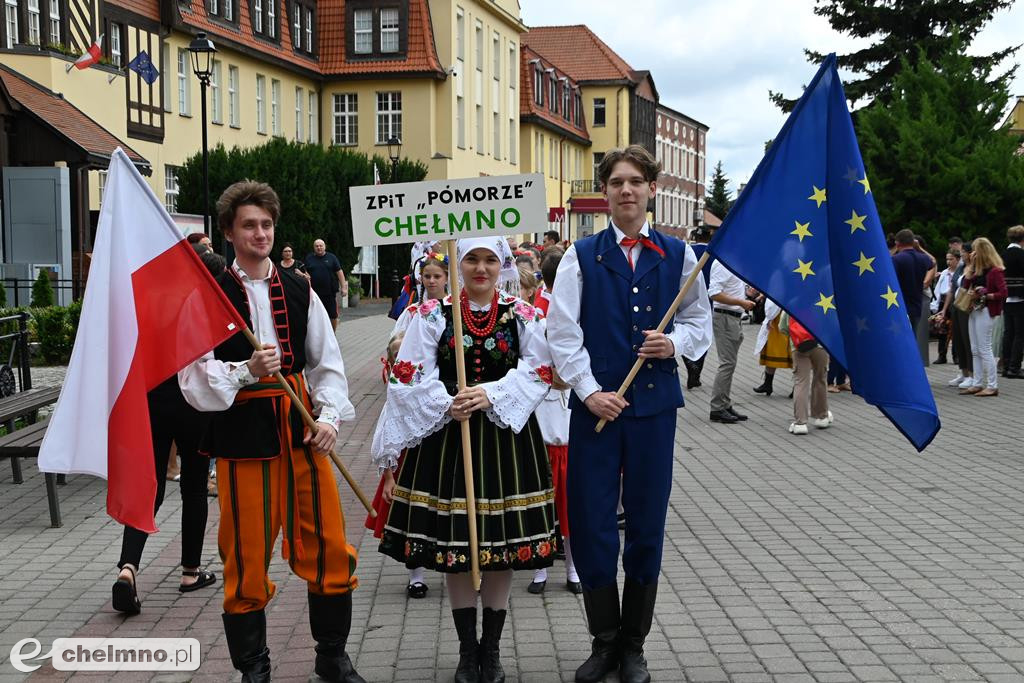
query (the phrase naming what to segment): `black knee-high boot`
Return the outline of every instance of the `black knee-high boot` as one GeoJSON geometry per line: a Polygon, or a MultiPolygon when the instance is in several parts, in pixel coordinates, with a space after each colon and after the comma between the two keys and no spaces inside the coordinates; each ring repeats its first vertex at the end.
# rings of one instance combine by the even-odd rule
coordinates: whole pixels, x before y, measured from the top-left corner
{"type": "Polygon", "coordinates": [[[222,615],[229,652],[234,668],[242,673],[242,683],[265,683],[270,681],[271,668],[268,648],[266,644],[266,622],[264,610],[238,614],[230,614],[226,613],[222,615]]]}
{"type": "Polygon", "coordinates": [[[620,683],[649,683],[651,679],[643,653],[643,646],[651,628],[657,590],[657,582],[644,585],[626,578],[624,584],[620,633],[621,658],[620,671],[620,683]]]}
{"type": "Polygon", "coordinates": [[[618,587],[615,583],[592,591],[584,591],[583,595],[590,633],[593,637],[591,655],[576,671],[574,680],[578,683],[597,683],[619,666],[619,656],[618,635],[620,623],[620,612],[618,587]]]}
{"type": "Polygon", "coordinates": [[[761,385],[753,389],[754,393],[764,394],[770,397],[773,392],[773,387],[774,373],[768,374],[770,373],[765,372],[764,379],[761,385]]]}
{"type": "Polygon", "coordinates": [[[460,643],[460,656],[459,663],[454,676],[454,683],[477,683],[479,679],[479,660],[478,656],[479,644],[477,639],[476,620],[477,611],[475,607],[453,609],[452,613],[460,643]]]}
{"type": "Polygon", "coordinates": [[[480,683],[504,683],[505,675],[500,660],[499,644],[506,616],[506,610],[500,610],[484,607],[482,614],[482,625],[480,645],[480,683]]]}
{"type": "Polygon", "coordinates": [[[317,643],[316,647],[315,674],[323,679],[335,683],[366,683],[364,679],[357,673],[346,651],[347,639],[351,628],[352,602],[350,593],[338,595],[320,595],[308,592],[309,616],[311,634],[317,643]]]}

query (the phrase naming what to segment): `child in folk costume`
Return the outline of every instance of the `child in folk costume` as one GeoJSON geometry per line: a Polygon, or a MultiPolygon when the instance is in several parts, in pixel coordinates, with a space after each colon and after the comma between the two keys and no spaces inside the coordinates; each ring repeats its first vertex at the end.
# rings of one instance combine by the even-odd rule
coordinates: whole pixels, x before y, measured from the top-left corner
{"type": "Polygon", "coordinates": [[[420,306],[408,328],[388,383],[388,397],[373,438],[372,455],[379,467],[396,469],[402,448],[408,449],[397,473],[391,508],[379,550],[409,567],[423,566],[445,573],[461,650],[455,681],[504,681],[498,647],[511,590],[512,570],[549,567],[558,548],[551,474],[541,434],[533,413],[548,391],[552,377],[549,352],[538,314],[529,303],[497,291],[496,286],[519,278],[506,239],[492,236],[458,241],[459,272],[466,286],[459,302],[429,300],[420,306]],[[478,644],[476,627],[477,593],[472,583],[461,431],[460,421],[469,421],[481,570],[482,635],[478,644]],[[468,388],[457,390],[455,353],[465,351],[468,388]],[[454,338],[452,305],[461,305],[464,328],[462,339],[454,338]]]}
{"type": "MultiPolygon", "coordinates": [[[[447,256],[431,252],[420,258],[414,266],[414,272],[418,285],[418,301],[440,300],[446,296],[448,280],[448,261],[447,256]]],[[[373,501],[377,517],[366,516],[365,527],[373,531],[376,538],[381,538],[390,509],[395,480],[390,467],[385,469],[373,501]]],[[[384,383],[388,382],[405,332],[417,311],[419,305],[413,305],[406,308],[398,318],[390,339],[384,364],[384,383]]],[[[407,586],[407,595],[411,598],[419,599],[425,597],[429,589],[424,580],[424,567],[418,566],[409,569],[409,578],[407,586]]],[[[399,468],[402,463],[399,457],[399,468]]]]}
{"type": "Polygon", "coordinates": [[[765,317],[759,330],[754,349],[754,355],[758,357],[759,362],[765,369],[764,379],[761,385],[752,390],[756,393],[763,394],[770,397],[773,392],[773,384],[776,368],[793,368],[793,363],[789,349],[789,337],[779,330],[779,320],[781,316],[781,308],[771,300],[765,300],[765,317]]]}
{"type": "MultiPolygon", "coordinates": [[[[568,507],[566,497],[566,478],[568,451],[568,438],[571,412],[569,408],[569,389],[556,378],[556,382],[535,412],[551,465],[559,527],[565,558],[567,590],[575,594],[581,594],[583,590],[574,564],[568,539],[569,535],[568,507]]],[[[543,283],[549,292],[553,287],[561,253],[545,257],[542,264],[543,283]]],[[[542,594],[546,586],[547,568],[536,569],[532,582],[527,589],[532,594],[542,594]]]]}

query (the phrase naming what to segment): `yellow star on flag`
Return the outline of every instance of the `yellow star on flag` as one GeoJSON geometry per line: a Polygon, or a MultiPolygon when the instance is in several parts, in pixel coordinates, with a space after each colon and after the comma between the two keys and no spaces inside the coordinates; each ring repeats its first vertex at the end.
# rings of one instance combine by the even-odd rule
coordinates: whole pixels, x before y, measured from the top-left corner
{"type": "Polygon", "coordinates": [[[852,235],[857,229],[867,231],[864,222],[867,216],[865,215],[858,215],[855,210],[852,210],[852,214],[851,218],[843,222],[851,226],[851,233],[852,235]]]}
{"type": "Polygon", "coordinates": [[[837,310],[833,302],[834,295],[830,296],[826,296],[822,293],[818,293],[820,298],[818,302],[813,304],[822,308],[824,315],[830,310],[837,310]]]}
{"type": "Polygon", "coordinates": [[[876,257],[867,258],[861,250],[859,260],[852,263],[852,265],[859,268],[859,275],[863,275],[866,271],[874,272],[872,264],[876,257]]]}
{"type": "Polygon", "coordinates": [[[868,178],[865,176],[863,179],[856,181],[864,186],[864,194],[867,195],[870,191],[870,184],[868,178]]]}
{"type": "Polygon", "coordinates": [[[891,286],[887,286],[887,291],[885,294],[881,294],[880,297],[886,300],[887,304],[887,310],[893,306],[899,306],[897,299],[898,297],[898,293],[892,290],[891,286]]]}
{"type": "Polygon", "coordinates": [[[791,272],[797,273],[802,275],[802,280],[806,280],[807,275],[815,275],[812,269],[812,261],[804,262],[798,258],[798,267],[791,272]]]}
{"type": "Polygon", "coordinates": [[[816,202],[818,209],[822,203],[826,202],[826,190],[817,188],[817,187],[812,185],[813,189],[813,195],[807,198],[816,202]]]}
{"type": "Polygon", "coordinates": [[[796,226],[795,230],[791,231],[791,235],[797,235],[801,243],[804,237],[814,236],[809,230],[810,222],[801,224],[798,221],[794,221],[796,226]]]}

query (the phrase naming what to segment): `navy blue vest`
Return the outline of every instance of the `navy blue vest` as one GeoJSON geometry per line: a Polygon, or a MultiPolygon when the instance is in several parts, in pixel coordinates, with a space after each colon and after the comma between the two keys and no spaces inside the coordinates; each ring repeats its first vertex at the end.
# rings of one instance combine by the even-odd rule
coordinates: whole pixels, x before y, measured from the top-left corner
{"type": "MultiPolygon", "coordinates": [[[[652,230],[649,236],[665,253],[665,258],[646,246],[640,251],[635,270],[631,269],[615,238],[615,231],[610,226],[596,235],[574,242],[583,278],[580,315],[585,347],[590,355],[592,372],[604,391],[617,391],[637,358],[637,351],[643,343],[643,330],[655,329],[679,291],[686,244],[675,239],[666,237],[652,230]]],[[[675,358],[646,360],[624,397],[631,404],[622,413],[627,416],[644,417],[679,408],[684,404],[678,376],[678,364],[675,358]]],[[[571,399],[571,408],[580,408],[582,404],[573,392],[571,399]]],[[[671,332],[674,324],[670,321],[664,333],[671,332]]]]}

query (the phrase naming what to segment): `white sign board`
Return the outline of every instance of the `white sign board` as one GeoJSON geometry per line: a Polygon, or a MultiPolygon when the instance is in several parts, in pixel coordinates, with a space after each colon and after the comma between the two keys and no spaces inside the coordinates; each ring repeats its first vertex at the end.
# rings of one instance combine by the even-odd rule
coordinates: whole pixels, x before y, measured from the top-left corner
{"type": "Polygon", "coordinates": [[[352,216],[354,246],[400,244],[419,241],[477,237],[495,234],[510,235],[536,231],[546,224],[547,214],[544,178],[540,173],[515,175],[349,187],[352,216]]]}

